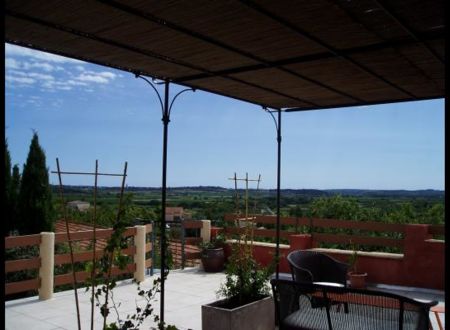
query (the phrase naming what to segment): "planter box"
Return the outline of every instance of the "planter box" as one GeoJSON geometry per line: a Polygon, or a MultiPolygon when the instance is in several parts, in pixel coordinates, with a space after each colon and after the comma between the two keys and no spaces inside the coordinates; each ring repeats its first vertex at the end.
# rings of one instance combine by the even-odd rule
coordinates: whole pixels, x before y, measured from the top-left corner
{"type": "Polygon", "coordinates": [[[275,314],[273,298],[271,297],[266,297],[266,298],[232,309],[227,309],[219,307],[215,307],[222,301],[218,301],[207,305],[202,305],[202,330],[238,330],[242,329],[263,330],[271,330],[275,329],[275,314]]]}

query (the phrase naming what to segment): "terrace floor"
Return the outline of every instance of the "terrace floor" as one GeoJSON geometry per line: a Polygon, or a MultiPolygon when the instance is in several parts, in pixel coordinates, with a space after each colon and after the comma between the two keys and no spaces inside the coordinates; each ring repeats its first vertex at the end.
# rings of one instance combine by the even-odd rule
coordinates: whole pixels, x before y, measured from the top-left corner
{"type": "MultiPolygon", "coordinates": [[[[197,330],[201,329],[201,305],[216,300],[216,292],[226,276],[222,273],[206,273],[198,268],[187,268],[183,270],[171,271],[165,285],[165,323],[176,325],[180,329],[192,329],[197,330]]],[[[11,330],[20,329],[47,330],[78,329],[74,295],[73,291],[56,292],[51,300],[40,301],[37,296],[5,302],[5,329],[11,330]]],[[[114,299],[119,308],[120,314],[124,316],[135,311],[136,303],[142,302],[137,294],[136,287],[129,279],[119,283],[114,290],[114,299]]],[[[386,290],[419,299],[438,300],[440,305],[444,305],[445,296],[443,291],[431,290],[380,285],[378,289],[386,290]]],[[[78,292],[80,305],[81,329],[90,329],[90,305],[89,298],[91,293],[79,288],[78,292]]],[[[95,329],[102,329],[102,318],[97,307],[94,314],[95,322],[95,329]]],[[[151,287],[153,280],[149,276],[142,284],[142,288],[151,287]]],[[[143,324],[142,329],[148,329],[152,323],[150,317],[143,324]]],[[[436,320],[432,312],[430,316],[434,329],[438,329],[436,320]]],[[[159,301],[155,301],[154,305],[155,311],[159,313],[159,301]]],[[[113,322],[116,318],[115,312],[107,318],[113,322]]],[[[445,317],[441,313],[440,317],[445,327],[445,317]]]]}

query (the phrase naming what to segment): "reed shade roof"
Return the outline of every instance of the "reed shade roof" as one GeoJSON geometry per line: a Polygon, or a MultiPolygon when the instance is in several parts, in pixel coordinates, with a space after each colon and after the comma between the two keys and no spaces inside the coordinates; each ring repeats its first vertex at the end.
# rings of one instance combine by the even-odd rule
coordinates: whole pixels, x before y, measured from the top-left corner
{"type": "Polygon", "coordinates": [[[5,41],[16,44],[174,82],[268,107],[276,108],[302,110],[439,98],[444,96],[444,0],[391,0],[387,2],[371,0],[316,0],[312,1],[262,0],[255,2],[245,0],[145,1],[128,0],[116,1],[55,1],[6,0],[5,9],[5,41]]]}

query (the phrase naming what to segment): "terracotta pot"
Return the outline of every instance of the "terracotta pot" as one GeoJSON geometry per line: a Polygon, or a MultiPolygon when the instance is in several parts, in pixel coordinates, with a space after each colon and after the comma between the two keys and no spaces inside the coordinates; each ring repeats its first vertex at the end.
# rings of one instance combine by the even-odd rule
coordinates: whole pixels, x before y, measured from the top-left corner
{"type": "Polygon", "coordinates": [[[367,273],[363,273],[349,272],[348,275],[350,282],[350,287],[353,288],[365,288],[366,286],[366,281],[367,273]]]}
{"type": "Polygon", "coordinates": [[[207,249],[203,251],[202,252],[201,261],[205,272],[218,272],[223,271],[224,267],[224,259],[225,261],[224,253],[224,249],[222,248],[218,248],[214,249],[207,249]]]}

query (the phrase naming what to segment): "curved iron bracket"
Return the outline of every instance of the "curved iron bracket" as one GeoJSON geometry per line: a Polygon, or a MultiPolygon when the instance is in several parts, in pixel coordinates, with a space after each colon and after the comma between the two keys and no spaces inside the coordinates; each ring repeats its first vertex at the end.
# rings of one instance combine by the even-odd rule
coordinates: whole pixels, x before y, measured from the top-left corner
{"type": "Polygon", "coordinates": [[[140,75],[141,74],[135,74],[136,79],[137,78],[140,78],[147,82],[152,88],[155,92],[159,100],[161,108],[162,114],[164,114],[164,108],[162,99],[159,92],[158,91],[152,82],[151,82],[146,78],[145,77],[140,75]]]}
{"type": "Polygon", "coordinates": [[[194,88],[187,88],[177,93],[173,98],[171,102],[169,107],[168,112],[169,118],[170,116],[171,110],[174,102],[179,95],[185,92],[190,91],[194,92],[197,90],[194,88]]]}
{"type": "Polygon", "coordinates": [[[157,89],[152,82],[145,77],[137,73],[135,75],[136,78],[140,78],[147,82],[152,88],[155,92],[157,96],[160,103],[162,115],[162,120],[165,124],[166,123],[170,122],[170,116],[172,107],[174,102],[180,94],[189,91],[195,92],[197,90],[194,88],[187,88],[179,92],[175,95],[170,103],[170,105],[167,110],[164,105],[160,94],[157,89]]]}
{"type": "Polygon", "coordinates": [[[274,122],[277,133],[277,141],[280,142],[281,142],[281,134],[280,125],[279,120],[280,122],[280,117],[281,109],[271,110],[270,111],[267,107],[263,107],[263,110],[267,112],[272,118],[274,122]],[[278,121],[277,120],[273,114],[274,112],[279,114],[278,121]]]}

